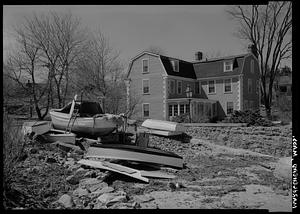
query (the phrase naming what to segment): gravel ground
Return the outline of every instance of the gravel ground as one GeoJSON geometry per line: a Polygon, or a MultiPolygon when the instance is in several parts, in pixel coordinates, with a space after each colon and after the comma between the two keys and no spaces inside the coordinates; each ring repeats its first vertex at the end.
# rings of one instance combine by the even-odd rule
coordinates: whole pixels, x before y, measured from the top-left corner
{"type": "Polygon", "coordinates": [[[291,126],[281,127],[244,127],[222,128],[192,127],[188,129],[187,134],[195,138],[189,142],[182,142],[180,138],[168,138],[156,136],[150,136],[149,146],[173,152],[183,157],[185,167],[181,170],[162,167],[162,171],[176,175],[175,179],[152,179],[146,184],[127,177],[90,168],[83,167],[76,162],[85,156],[74,151],[64,152],[53,146],[34,143],[27,148],[27,159],[19,163],[17,174],[14,184],[14,203],[6,203],[7,208],[26,209],[30,208],[47,209],[113,209],[166,208],[239,209],[267,209],[271,211],[291,211],[291,177],[281,177],[280,169],[284,166],[280,158],[291,156],[291,126]]]}

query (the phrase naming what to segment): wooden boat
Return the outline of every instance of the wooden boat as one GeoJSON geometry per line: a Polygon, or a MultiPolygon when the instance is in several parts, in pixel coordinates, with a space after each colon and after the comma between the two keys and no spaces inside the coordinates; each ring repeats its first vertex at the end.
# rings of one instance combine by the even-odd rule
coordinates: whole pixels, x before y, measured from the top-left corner
{"type": "Polygon", "coordinates": [[[86,157],[106,158],[113,159],[126,160],[156,164],[169,166],[177,168],[183,168],[183,158],[174,153],[161,150],[147,147],[147,148],[131,145],[117,144],[99,144],[93,143],[88,149],[86,157]]]}
{"type": "Polygon", "coordinates": [[[121,123],[121,117],[116,115],[108,114],[104,114],[99,102],[95,102],[89,101],[77,101],[75,96],[74,100],[61,109],[53,109],[49,111],[52,120],[53,128],[60,130],[70,130],[75,133],[84,134],[95,136],[101,136],[106,135],[114,131],[121,123]]]}

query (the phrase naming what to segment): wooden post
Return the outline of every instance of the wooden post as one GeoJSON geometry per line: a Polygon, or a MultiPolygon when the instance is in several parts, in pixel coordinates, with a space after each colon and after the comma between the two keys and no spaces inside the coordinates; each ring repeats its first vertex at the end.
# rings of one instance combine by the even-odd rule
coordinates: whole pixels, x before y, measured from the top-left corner
{"type": "Polygon", "coordinates": [[[148,148],[149,138],[149,133],[143,132],[139,132],[141,133],[137,133],[136,138],[135,144],[140,147],[146,148],[147,146],[148,148]]]}

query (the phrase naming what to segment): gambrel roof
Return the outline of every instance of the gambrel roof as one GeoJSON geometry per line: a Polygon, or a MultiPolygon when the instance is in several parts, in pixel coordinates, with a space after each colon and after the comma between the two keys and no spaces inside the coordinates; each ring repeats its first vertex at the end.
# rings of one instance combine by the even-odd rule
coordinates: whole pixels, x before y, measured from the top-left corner
{"type": "Polygon", "coordinates": [[[239,55],[235,55],[216,58],[194,62],[189,62],[171,57],[152,53],[148,52],[143,52],[131,60],[128,72],[128,76],[133,61],[144,54],[150,54],[154,56],[159,57],[165,70],[168,75],[194,79],[203,78],[216,77],[229,76],[241,74],[243,69],[243,65],[246,57],[253,55],[255,57],[252,53],[248,53],[239,55]],[[224,62],[229,60],[233,60],[233,71],[228,72],[224,72],[224,62]],[[173,60],[177,60],[179,63],[179,72],[174,72],[171,62],[173,60]]]}

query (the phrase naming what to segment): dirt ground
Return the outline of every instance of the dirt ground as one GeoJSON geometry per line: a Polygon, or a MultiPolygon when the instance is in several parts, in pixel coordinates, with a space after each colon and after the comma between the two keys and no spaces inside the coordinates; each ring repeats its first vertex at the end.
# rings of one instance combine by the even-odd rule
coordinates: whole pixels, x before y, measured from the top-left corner
{"type": "Polygon", "coordinates": [[[122,176],[97,170],[87,169],[90,174],[94,172],[105,181],[115,194],[120,192],[127,197],[117,196],[123,200],[111,206],[98,206],[92,198],[90,192],[77,203],[75,199],[74,192],[79,186],[78,182],[72,183],[66,181],[69,176],[73,175],[81,166],[75,163],[84,156],[75,152],[63,152],[49,145],[38,145],[33,142],[28,151],[28,158],[20,164],[18,170],[19,175],[16,179],[15,186],[16,194],[19,198],[17,203],[7,206],[13,208],[34,208],[51,209],[64,208],[56,201],[64,194],[68,194],[74,197],[74,204],[71,209],[108,208],[122,208],[130,209],[134,208],[149,209],[164,208],[179,209],[183,208],[220,209],[267,209],[271,211],[292,211],[291,181],[292,177],[289,173],[291,168],[290,162],[292,137],[291,126],[268,128],[263,127],[213,128],[189,128],[187,134],[194,138],[189,142],[183,142],[179,139],[172,139],[156,136],[150,136],[149,146],[173,152],[183,157],[184,163],[184,168],[180,170],[162,167],[162,171],[176,175],[175,179],[153,179],[147,184],[122,176]]]}

